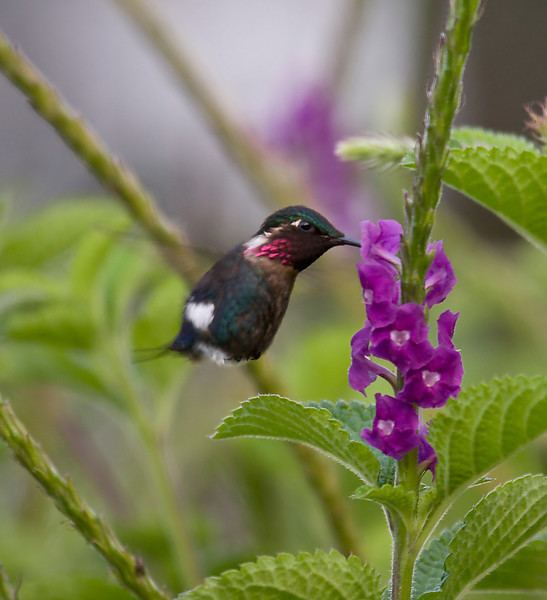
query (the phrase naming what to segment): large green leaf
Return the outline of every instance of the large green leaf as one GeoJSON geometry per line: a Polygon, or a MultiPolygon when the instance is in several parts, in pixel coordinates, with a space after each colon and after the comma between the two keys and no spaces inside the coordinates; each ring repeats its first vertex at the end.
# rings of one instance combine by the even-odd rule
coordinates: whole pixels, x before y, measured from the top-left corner
{"type": "MultiPolygon", "coordinates": [[[[443,176],[444,183],[466,195],[495,213],[528,240],[545,250],[547,249],[547,153],[541,153],[527,138],[476,128],[462,128],[451,131],[450,152],[443,176]]],[[[415,165],[412,144],[408,139],[388,140],[372,136],[349,140],[340,144],[338,150],[342,157],[351,160],[360,160],[369,164],[389,166],[396,164],[413,169],[415,165]]]]}
{"type": "Polygon", "coordinates": [[[523,446],[547,430],[547,378],[518,376],[501,378],[465,389],[456,400],[450,401],[446,409],[435,417],[430,425],[429,438],[439,457],[436,476],[437,503],[443,501],[474,481],[523,446]]]}
{"type": "Polygon", "coordinates": [[[375,483],[380,465],[372,452],[363,442],[352,439],[344,425],[338,420],[334,418],[329,410],[313,406],[305,406],[289,399],[274,395],[260,395],[244,402],[220,424],[213,437],[217,439],[241,437],[261,437],[302,443],[318,450],[339,462],[367,483],[375,483]]]}
{"type": "Polygon", "coordinates": [[[443,531],[441,535],[430,542],[420,555],[416,563],[413,576],[412,595],[412,600],[416,599],[427,592],[440,590],[445,577],[444,565],[449,552],[449,546],[454,536],[464,523],[458,522],[452,527],[443,531]]]}
{"type": "Polygon", "coordinates": [[[519,598],[527,595],[547,597],[547,533],[529,543],[482,580],[475,588],[482,591],[519,594],[519,598]]]}
{"type": "Polygon", "coordinates": [[[238,570],[230,570],[218,577],[211,577],[198,587],[179,596],[179,600],[376,600],[380,599],[382,592],[379,576],[369,566],[365,565],[355,555],[347,558],[334,551],[327,553],[317,550],[314,554],[302,553],[297,555],[281,554],[275,557],[260,557],[256,562],[243,564],[238,570]]]}
{"type": "Polygon", "coordinates": [[[529,541],[547,526],[547,476],[539,475],[528,475],[499,486],[480,500],[467,514],[462,527],[454,536],[449,545],[449,553],[445,563],[445,576],[440,591],[427,593],[420,597],[424,599],[456,600],[475,587],[488,573],[520,551],[529,541]]]}
{"type": "Polygon", "coordinates": [[[523,236],[543,249],[547,250],[547,155],[534,150],[518,150],[507,146],[502,148],[494,147],[474,147],[462,149],[455,149],[451,151],[443,179],[445,183],[473,199],[495,213],[523,236]]]}
{"type": "Polygon", "coordinates": [[[417,502],[417,498],[415,492],[406,489],[401,486],[395,486],[388,484],[379,487],[368,485],[364,485],[358,488],[352,495],[353,499],[372,501],[386,507],[396,514],[403,524],[408,528],[411,524],[410,519],[417,502]]]}

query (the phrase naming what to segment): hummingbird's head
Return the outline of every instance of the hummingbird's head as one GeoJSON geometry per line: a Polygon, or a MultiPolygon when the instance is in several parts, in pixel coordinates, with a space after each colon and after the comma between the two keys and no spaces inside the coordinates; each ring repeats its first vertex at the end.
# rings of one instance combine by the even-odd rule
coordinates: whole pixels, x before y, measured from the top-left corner
{"type": "Polygon", "coordinates": [[[300,271],[306,268],[331,247],[343,245],[350,245],[359,247],[360,243],[345,237],[343,233],[336,229],[326,218],[316,211],[304,206],[290,206],[279,210],[268,216],[254,237],[245,244],[245,255],[271,259],[300,271]]]}

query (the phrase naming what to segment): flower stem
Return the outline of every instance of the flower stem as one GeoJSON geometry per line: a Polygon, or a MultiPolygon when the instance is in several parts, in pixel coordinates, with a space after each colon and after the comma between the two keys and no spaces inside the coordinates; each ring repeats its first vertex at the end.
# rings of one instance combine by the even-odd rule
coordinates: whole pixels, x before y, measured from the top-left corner
{"type": "Polygon", "coordinates": [[[293,180],[285,170],[281,171],[282,163],[255,140],[236,120],[222,103],[219,94],[215,93],[210,84],[194,63],[190,54],[183,45],[180,34],[175,34],[152,4],[144,0],[112,0],[141,31],[153,47],[162,57],[170,68],[176,79],[190,95],[209,125],[228,156],[239,169],[244,177],[269,204],[282,206],[299,202],[307,195],[304,186],[293,180]]]}
{"type": "Polygon", "coordinates": [[[122,390],[126,406],[144,446],[152,480],[152,486],[155,493],[166,537],[170,542],[176,558],[176,567],[175,572],[180,575],[178,583],[181,589],[195,586],[200,582],[201,578],[199,566],[188,531],[188,527],[183,518],[183,511],[169,469],[162,443],[151,418],[146,414],[141,396],[135,386],[127,365],[119,352],[112,351],[112,345],[107,344],[105,352],[110,352],[110,366],[115,372],[117,383],[122,390]]]}
{"type": "Polygon", "coordinates": [[[52,126],[63,140],[105,187],[115,193],[135,219],[150,236],[169,263],[184,276],[192,280],[197,277],[196,262],[192,253],[185,251],[183,235],[167,221],[155,204],[153,199],[143,187],[134,173],[124,166],[121,161],[111,154],[104,143],[62,99],[53,87],[39,72],[30,61],[14,48],[0,31],[0,70],[26,97],[31,105],[40,116],[52,126]]]}
{"type": "Polygon", "coordinates": [[[109,564],[120,583],[143,600],[168,600],[168,596],[164,594],[146,572],[141,560],[133,555],[122,545],[113,532],[80,496],[70,481],[60,475],[48,456],[31,436],[15,414],[7,401],[0,399],[0,435],[12,451],[16,459],[38,482],[55,503],[59,511],[66,516],[85,539],[96,548],[109,564]]]}
{"type": "MultiPolygon", "coordinates": [[[[405,198],[406,221],[403,248],[402,298],[404,302],[413,302],[422,304],[425,296],[424,280],[428,265],[427,248],[442,187],[442,177],[449,151],[448,144],[452,125],[461,98],[463,72],[470,49],[472,32],[479,15],[480,0],[451,0],[446,31],[441,37],[440,47],[436,58],[435,73],[432,85],[428,93],[428,105],[426,110],[424,130],[416,145],[416,171],[414,179],[412,196],[405,198]]],[[[410,520],[413,529],[409,531],[392,513],[393,558],[391,587],[393,600],[410,600],[411,596],[414,565],[423,543],[423,536],[418,536],[423,524],[419,522],[416,505],[410,520]]],[[[398,465],[398,480],[401,485],[419,494],[419,475],[416,450],[407,455],[398,465]]]]}
{"type": "Polygon", "coordinates": [[[9,580],[6,572],[3,566],[0,564],[0,600],[17,600],[17,593],[11,584],[9,580]]]}
{"type": "Polygon", "coordinates": [[[428,265],[426,251],[434,221],[435,211],[440,200],[442,177],[449,151],[448,145],[452,124],[460,102],[464,69],[470,49],[472,30],[478,18],[481,1],[477,0],[451,0],[446,32],[441,35],[440,47],[436,59],[436,67],[433,82],[428,94],[428,105],[426,110],[424,131],[416,145],[416,170],[414,179],[412,196],[408,198],[405,204],[407,222],[403,247],[403,271],[402,292],[404,301],[422,302],[425,294],[423,282],[428,265]]]}

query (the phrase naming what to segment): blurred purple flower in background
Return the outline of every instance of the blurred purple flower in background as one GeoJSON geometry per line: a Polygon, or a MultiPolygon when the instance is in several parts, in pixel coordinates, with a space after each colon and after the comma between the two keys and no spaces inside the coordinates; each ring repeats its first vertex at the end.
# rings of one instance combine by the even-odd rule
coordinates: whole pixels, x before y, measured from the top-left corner
{"type": "Polygon", "coordinates": [[[292,95],[291,100],[274,118],[268,137],[272,146],[287,162],[294,164],[302,170],[305,181],[309,186],[312,196],[322,208],[340,224],[341,229],[351,233],[357,220],[356,215],[363,197],[363,190],[358,181],[356,167],[346,162],[342,162],[335,154],[335,144],[345,136],[345,131],[338,124],[335,97],[326,85],[313,84],[300,88],[299,92],[292,95]]]}
{"type": "Polygon", "coordinates": [[[431,244],[428,249],[433,256],[425,278],[426,296],[423,304],[409,303],[401,304],[401,263],[399,255],[403,228],[396,221],[384,220],[377,223],[366,221],[362,223],[362,260],[357,266],[366,309],[365,327],[354,335],[351,342],[352,360],[349,372],[349,384],[364,394],[367,386],[379,376],[389,381],[394,389],[395,396],[377,394],[375,417],[371,428],[362,430],[362,438],[368,443],[398,461],[411,450],[418,448],[418,459],[423,468],[434,472],[436,461],[435,451],[427,440],[427,426],[420,421],[419,408],[435,408],[443,406],[450,397],[456,397],[460,390],[463,373],[461,357],[452,340],[458,315],[447,310],[439,316],[437,323],[437,348],[430,344],[426,310],[446,299],[456,282],[454,272],[440,241],[431,244]],[[397,370],[397,374],[376,363],[372,357],[382,358],[391,362],[397,370]]]}

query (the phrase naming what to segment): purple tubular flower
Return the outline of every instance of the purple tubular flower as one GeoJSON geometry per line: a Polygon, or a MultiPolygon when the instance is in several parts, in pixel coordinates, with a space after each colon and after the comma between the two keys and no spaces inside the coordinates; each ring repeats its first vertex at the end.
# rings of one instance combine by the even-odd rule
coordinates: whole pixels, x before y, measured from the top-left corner
{"type": "Polygon", "coordinates": [[[415,404],[423,408],[437,408],[445,405],[450,396],[456,396],[460,390],[463,373],[463,367],[460,354],[457,350],[441,347],[435,349],[430,360],[417,370],[409,370],[405,375],[403,388],[400,395],[404,401],[415,404]]]}
{"type": "Polygon", "coordinates": [[[456,278],[451,264],[444,252],[443,244],[440,240],[429,245],[428,251],[434,251],[434,257],[427,271],[425,281],[425,286],[426,292],[425,303],[429,308],[444,301],[456,283],[456,278]]]}
{"type": "Polygon", "coordinates": [[[433,353],[433,348],[428,340],[428,328],[426,323],[422,306],[412,303],[408,303],[396,307],[394,317],[391,323],[383,327],[374,328],[371,333],[371,353],[376,356],[390,360],[403,372],[420,367],[430,359],[433,353]]]}
{"type": "Polygon", "coordinates": [[[399,267],[401,263],[400,259],[397,255],[400,249],[402,234],[403,233],[402,226],[397,221],[391,220],[380,220],[377,224],[370,221],[363,221],[361,225],[361,242],[362,240],[361,253],[362,257],[365,261],[374,260],[389,264],[395,267],[399,267]]]}
{"type": "Polygon", "coordinates": [[[384,326],[392,322],[395,316],[400,294],[400,285],[395,274],[392,269],[381,263],[373,261],[369,261],[358,264],[358,271],[363,291],[363,297],[365,302],[367,314],[367,318],[371,325],[376,326],[384,326]]]}
{"type": "Polygon", "coordinates": [[[357,391],[364,393],[364,389],[377,378],[379,366],[368,358],[370,354],[369,350],[370,336],[370,326],[367,325],[356,333],[351,340],[352,360],[348,375],[350,386],[357,391]]]}
{"type": "Polygon", "coordinates": [[[407,453],[418,445],[420,441],[420,437],[417,432],[419,425],[418,416],[412,406],[395,398],[386,395],[376,394],[376,412],[372,429],[363,429],[361,436],[365,441],[385,454],[399,460],[407,453]]]}
{"type": "Polygon", "coordinates": [[[459,316],[459,313],[454,313],[450,311],[444,311],[439,317],[437,322],[438,342],[439,345],[447,348],[455,348],[452,340],[454,333],[457,320],[459,316]]]}

